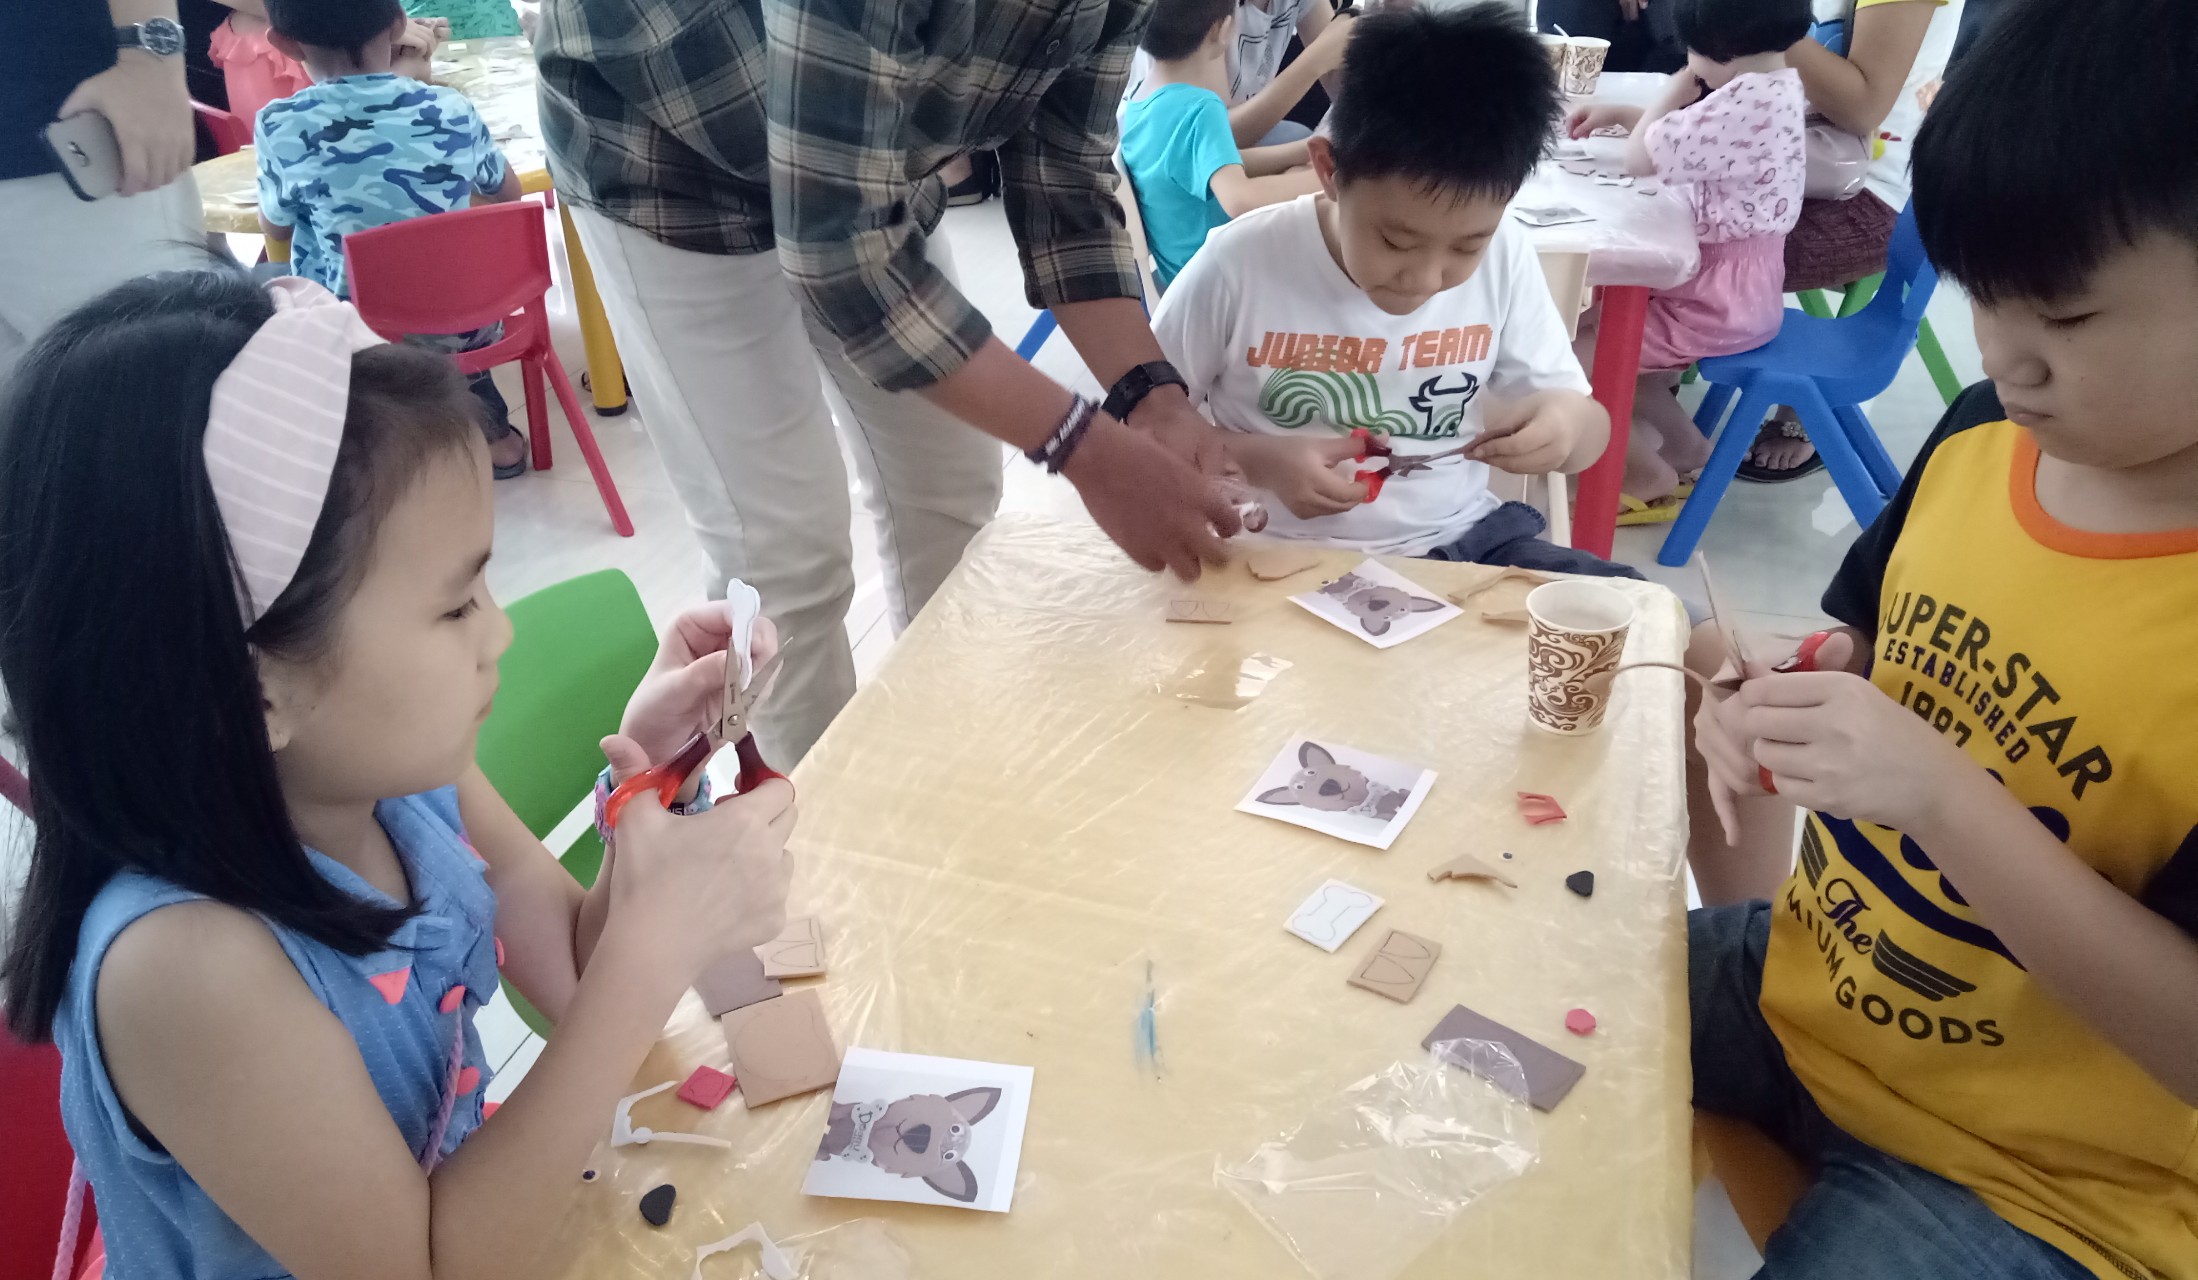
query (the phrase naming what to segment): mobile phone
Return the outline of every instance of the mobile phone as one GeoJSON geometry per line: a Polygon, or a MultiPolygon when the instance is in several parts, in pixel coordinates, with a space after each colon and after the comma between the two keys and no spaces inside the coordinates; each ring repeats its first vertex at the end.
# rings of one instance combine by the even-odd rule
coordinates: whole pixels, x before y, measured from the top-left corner
{"type": "Polygon", "coordinates": [[[116,194],[122,182],[122,160],[118,139],[110,122],[102,114],[87,111],[56,120],[43,129],[44,140],[60,165],[63,175],[79,200],[93,201],[116,194]]]}

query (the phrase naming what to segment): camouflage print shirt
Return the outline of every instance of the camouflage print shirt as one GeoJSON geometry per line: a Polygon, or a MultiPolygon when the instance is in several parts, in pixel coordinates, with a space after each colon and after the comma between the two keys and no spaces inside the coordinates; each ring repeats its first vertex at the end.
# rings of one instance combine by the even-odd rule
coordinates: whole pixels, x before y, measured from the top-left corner
{"type": "Polygon", "coordinates": [[[471,103],[456,91],[388,73],[349,76],[318,83],[262,108],[255,129],[261,215],[270,223],[293,228],[292,270],[348,297],[342,241],[346,234],[412,218],[466,207],[474,191],[495,192],[505,181],[508,166],[471,103]]]}

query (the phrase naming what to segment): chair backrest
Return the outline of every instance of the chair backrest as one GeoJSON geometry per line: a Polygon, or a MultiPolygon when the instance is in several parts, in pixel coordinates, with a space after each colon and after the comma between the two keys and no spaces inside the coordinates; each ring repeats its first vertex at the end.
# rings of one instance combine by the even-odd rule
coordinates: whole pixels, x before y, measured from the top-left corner
{"type": "MultiPolygon", "coordinates": [[[[0,1276],[45,1277],[53,1274],[69,1189],[73,1154],[62,1126],[59,1101],[60,1056],[52,1044],[26,1045],[0,1028],[0,1207],[0,1276]]],[[[68,1251],[72,1261],[80,1257],[97,1224],[87,1197],[86,1211],[68,1251]]]]}
{"type": "MultiPolygon", "coordinates": [[[[520,819],[539,837],[546,837],[591,789],[603,763],[599,740],[617,731],[629,696],[653,660],[657,639],[634,584],[621,571],[605,570],[564,581],[513,602],[508,608],[515,635],[500,664],[502,678],[494,710],[479,734],[476,761],[520,819]]],[[[591,830],[569,851],[555,850],[583,883],[592,881],[602,851],[591,830]]]]}
{"type": "Polygon", "coordinates": [[[1922,322],[1928,302],[1935,291],[1938,275],[1923,249],[1912,202],[1899,215],[1889,247],[1887,269],[1877,297],[1890,296],[1898,301],[1901,317],[1912,338],[1913,332],[1922,322]]]}
{"type": "Polygon", "coordinates": [[[541,207],[526,200],[425,216],[350,234],[343,241],[353,302],[369,326],[392,340],[406,334],[457,334],[481,328],[537,303],[553,284],[541,207]]]}
{"type": "Polygon", "coordinates": [[[1160,294],[1151,268],[1152,257],[1142,220],[1135,188],[1119,151],[1112,157],[1117,180],[1115,193],[1124,217],[1136,262],[1147,310],[1160,294]]]}
{"type": "Polygon", "coordinates": [[[191,104],[197,118],[204,124],[218,154],[231,155],[252,143],[252,124],[234,113],[193,100],[191,104]]]}

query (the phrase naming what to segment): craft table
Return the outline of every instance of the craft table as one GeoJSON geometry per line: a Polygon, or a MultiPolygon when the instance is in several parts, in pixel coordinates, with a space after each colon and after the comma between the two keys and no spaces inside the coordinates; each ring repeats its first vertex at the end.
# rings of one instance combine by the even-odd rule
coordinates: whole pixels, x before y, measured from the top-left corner
{"type": "MultiPolygon", "coordinates": [[[[1355,563],[1344,551],[1283,583],[1259,583],[1235,565],[1199,585],[1237,609],[1233,626],[1168,625],[1161,618],[1177,587],[1136,569],[1092,526],[1010,516],[994,524],[795,773],[800,805],[791,911],[822,919],[830,972],[817,988],[839,1044],[1034,1066],[1035,1084],[1014,1207],[1009,1215],[802,1196],[799,1188],[824,1128],[828,1094],[706,1114],[661,1096],[635,1106],[636,1122],[722,1135],[735,1148],[599,1147],[568,1223],[569,1278],[689,1275],[693,1248],[757,1221],[780,1240],[856,1219],[882,1219],[922,1276],[978,1280],[1275,1280],[1305,1274],[1257,1220],[1214,1185],[1214,1168],[1295,1126],[1319,1100],[1392,1063],[1425,1061],[1418,1043],[1460,1002],[1584,1062],[1586,1078],[1554,1112],[1535,1116],[1540,1162],[1466,1210],[1407,1277],[1685,1277],[1690,1255],[1689,1047],[1684,970],[1682,702],[1678,675],[1652,670],[1621,677],[1606,728],[1587,740],[1557,740],[1527,725],[1524,630],[1464,617],[1382,652],[1285,601],[1355,563]],[[1386,853],[1231,810],[1287,739],[1300,732],[1437,770],[1422,811],[1386,853]],[[1284,918],[1328,876],[1375,892],[1388,904],[1333,956],[1284,933],[1284,918]],[[1345,984],[1390,927],[1433,937],[1444,949],[1419,997],[1402,1005],[1345,984]],[[1233,668],[1249,653],[1294,663],[1241,710],[1195,705],[1170,692],[1187,663],[1233,668]],[[1465,851],[1500,860],[1520,886],[1428,881],[1427,870],[1465,851]],[[1515,810],[1517,789],[1559,796],[1570,821],[1529,828],[1515,810]],[[678,1186],[678,1213],[663,1230],[643,1224],[635,1200],[665,1180],[678,1186]],[[1158,1069],[1142,1066],[1135,1046],[1150,980],[1158,1069]],[[1563,1029],[1576,1005],[1602,1021],[1587,1039],[1563,1029]],[[1584,868],[1597,875],[1591,899],[1567,892],[1563,879],[1584,868]]],[[[638,1090],[729,1060],[722,1034],[690,992],[633,1085],[638,1090]]],[[[1627,657],[1678,660],[1687,631],[1677,598],[1647,583],[1616,583],[1640,604],[1627,657]]],[[[1482,565],[1391,562],[1432,593],[1461,590],[1495,573],[1482,565]]]]}
{"type": "MultiPolygon", "coordinates": [[[[1690,212],[1680,195],[1665,189],[1645,195],[1638,180],[1629,187],[1600,185],[1591,177],[1564,172],[1554,161],[1544,161],[1517,197],[1518,204],[1569,203],[1594,216],[1592,221],[1533,229],[1532,239],[1537,251],[1588,253],[1588,283],[1602,289],[1602,307],[1592,380],[1596,397],[1612,417],[1610,443],[1603,456],[1581,475],[1574,513],[1574,546],[1607,558],[1611,550],[1639,368],[1642,332],[1650,290],[1674,287],[1692,278],[1699,268],[1699,249],[1690,212]]],[[[1575,100],[1650,106],[1663,91],[1667,77],[1645,73],[1605,73],[1594,96],[1575,100]]],[[[1622,171],[1625,137],[1582,140],[1598,169],[1622,171]]]]}
{"type": "MultiPolygon", "coordinates": [[[[447,44],[435,51],[434,82],[461,91],[474,105],[528,194],[553,192],[539,122],[536,67],[531,47],[523,37],[499,37],[447,44]]],[[[557,203],[571,274],[576,316],[581,331],[594,406],[599,413],[613,415],[623,412],[628,402],[621,361],[588,262],[567,207],[557,203]]],[[[207,231],[259,235],[256,157],[251,146],[204,162],[193,170],[201,194],[207,231]]]]}

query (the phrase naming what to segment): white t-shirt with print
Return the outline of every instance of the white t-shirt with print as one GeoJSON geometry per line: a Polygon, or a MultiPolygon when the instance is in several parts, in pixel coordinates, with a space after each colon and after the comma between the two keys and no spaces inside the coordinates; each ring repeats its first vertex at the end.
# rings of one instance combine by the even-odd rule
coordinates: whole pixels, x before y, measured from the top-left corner
{"type": "MultiPolygon", "coordinates": [[[[1917,90],[1932,80],[1942,77],[1957,36],[1965,0],[1938,0],[1929,26],[1914,63],[1880,130],[1894,137],[1885,141],[1885,151],[1872,162],[1865,178],[1865,186],[1896,211],[1906,206],[1911,193],[1910,152],[1924,113],[1916,99],[1917,90]]],[[[1851,0],[1813,0],[1814,16],[1818,22],[1838,21],[1846,17],[1851,0]]]]}
{"type": "MultiPolygon", "coordinates": [[[[1164,351],[1185,377],[1192,397],[1223,428],[1322,438],[1363,426],[1387,435],[1398,454],[1439,452],[1469,440],[1481,431],[1483,391],[1514,398],[1549,389],[1590,391],[1525,230],[1506,216],[1473,276],[1404,317],[1384,313],[1349,279],[1325,245],[1313,196],[1249,212],[1214,232],[1163,296],[1151,320],[1164,351]]],[[[1303,521],[1272,503],[1267,534],[1386,554],[1418,554],[1454,541],[1501,504],[1488,488],[1487,466],[1455,459],[1390,481],[1377,500],[1336,516],[1303,521]]]]}

